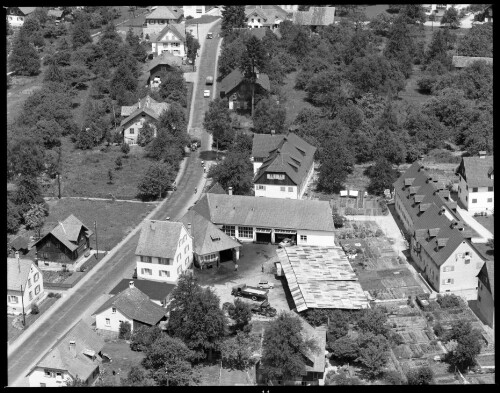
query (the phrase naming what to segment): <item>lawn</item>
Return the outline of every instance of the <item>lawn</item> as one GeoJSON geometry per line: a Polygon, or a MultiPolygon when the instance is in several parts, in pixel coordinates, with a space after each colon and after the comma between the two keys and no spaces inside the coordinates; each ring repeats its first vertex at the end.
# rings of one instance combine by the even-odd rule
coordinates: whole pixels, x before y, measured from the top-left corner
{"type": "MultiPolygon", "coordinates": [[[[42,232],[46,233],[54,228],[58,222],[62,221],[71,214],[75,215],[80,220],[94,232],[94,220],[97,224],[98,241],[99,249],[109,251],[140,223],[155,206],[152,204],[125,202],[97,201],[78,199],[55,199],[47,201],[50,208],[49,213],[44,226],[42,232]]],[[[96,236],[91,236],[91,247],[95,248],[96,236]]]]}
{"type": "MultiPolygon", "coordinates": [[[[101,151],[100,147],[89,150],[82,150],[76,149],[68,137],[63,137],[62,142],[63,160],[61,178],[62,196],[77,196],[86,197],[109,198],[111,193],[116,199],[135,199],[137,194],[137,186],[149,166],[153,161],[145,157],[144,149],[137,145],[132,146],[128,158],[124,158],[119,146],[110,146],[107,152],[101,151]],[[122,157],[122,169],[116,171],[115,164],[117,157],[122,157]],[[113,170],[113,184],[109,184],[108,171],[113,170]]],[[[58,196],[57,181],[53,180],[45,191],[45,196],[58,196]]]]}
{"type": "Polygon", "coordinates": [[[292,72],[285,77],[284,84],[281,88],[283,96],[286,97],[286,101],[284,103],[287,112],[286,117],[286,124],[289,125],[294,121],[297,115],[302,109],[309,108],[313,108],[313,106],[305,100],[306,92],[302,90],[298,90],[294,88],[295,84],[295,79],[298,72],[292,72]]]}
{"type": "Polygon", "coordinates": [[[494,234],[494,216],[492,215],[488,216],[480,216],[474,217],[476,221],[493,234],[494,234]]]}
{"type": "Polygon", "coordinates": [[[17,118],[22,110],[24,102],[29,96],[34,91],[41,88],[41,84],[43,76],[43,72],[35,77],[13,76],[12,79],[12,86],[7,91],[7,123],[10,124],[17,118]]]}
{"type": "Polygon", "coordinates": [[[132,366],[138,366],[142,368],[141,362],[145,355],[141,352],[132,351],[129,344],[127,344],[125,340],[117,339],[115,340],[111,340],[106,342],[102,350],[102,352],[110,356],[112,362],[106,362],[101,365],[101,377],[104,386],[120,386],[120,378],[126,378],[132,366]],[[113,376],[113,370],[117,374],[113,376]]]}
{"type": "MultiPolygon", "coordinates": [[[[57,298],[53,297],[51,298],[47,297],[38,305],[39,309],[39,314],[32,314],[26,315],[26,327],[28,327],[36,321],[46,310],[50,308],[57,299],[57,298]]],[[[21,318],[22,321],[22,316],[19,317],[9,316],[7,318],[7,327],[8,343],[12,343],[22,334],[23,330],[15,328],[12,324],[13,320],[16,318],[21,318]]]]}

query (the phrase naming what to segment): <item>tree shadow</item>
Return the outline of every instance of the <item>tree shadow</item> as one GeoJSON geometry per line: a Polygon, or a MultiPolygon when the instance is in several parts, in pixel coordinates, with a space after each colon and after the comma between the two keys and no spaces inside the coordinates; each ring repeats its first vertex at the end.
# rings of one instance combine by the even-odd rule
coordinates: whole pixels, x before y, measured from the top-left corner
{"type": "MultiPolygon", "coordinates": [[[[199,155],[200,159],[203,160],[211,161],[215,161],[217,157],[217,152],[212,150],[208,150],[204,151],[201,151],[199,155]]],[[[223,153],[219,152],[218,157],[219,155],[219,160],[223,155],[223,153]]]]}

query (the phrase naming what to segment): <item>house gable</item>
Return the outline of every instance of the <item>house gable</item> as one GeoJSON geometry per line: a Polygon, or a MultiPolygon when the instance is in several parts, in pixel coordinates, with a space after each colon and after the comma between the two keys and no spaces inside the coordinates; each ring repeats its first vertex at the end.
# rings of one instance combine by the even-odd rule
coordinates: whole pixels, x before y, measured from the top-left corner
{"type": "Polygon", "coordinates": [[[280,185],[287,186],[291,185],[296,186],[297,184],[284,172],[270,172],[264,171],[257,175],[259,176],[255,179],[254,184],[271,185],[280,185]]]}

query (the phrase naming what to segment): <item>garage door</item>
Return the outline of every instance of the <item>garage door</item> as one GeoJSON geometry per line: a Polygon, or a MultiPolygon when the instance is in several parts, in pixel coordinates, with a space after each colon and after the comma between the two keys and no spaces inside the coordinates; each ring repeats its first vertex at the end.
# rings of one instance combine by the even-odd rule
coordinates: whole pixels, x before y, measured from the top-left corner
{"type": "Polygon", "coordinates": [[[256,243],[271,243],[271,233],[261,233],[257,232],[256,235],[256,243]]]}

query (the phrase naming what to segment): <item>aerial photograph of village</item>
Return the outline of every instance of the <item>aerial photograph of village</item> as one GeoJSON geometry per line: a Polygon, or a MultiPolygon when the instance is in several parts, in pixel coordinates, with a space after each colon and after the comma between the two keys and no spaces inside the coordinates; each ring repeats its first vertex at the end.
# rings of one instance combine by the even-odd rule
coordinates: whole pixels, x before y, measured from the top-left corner
{"type": "Polygon", "coordinates": [[[4,7],[6,21],[7,227],[7,369],[4,387],[67,387],[246,386],[264,393],[276,386],[495,384],[493,97],[493,4],[300,4],[296,5],[209,5],[4,7]]]}

